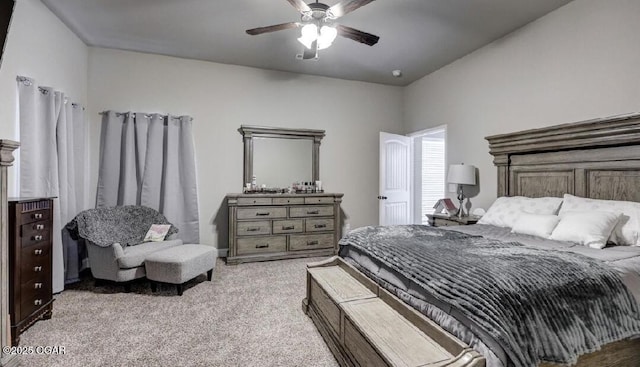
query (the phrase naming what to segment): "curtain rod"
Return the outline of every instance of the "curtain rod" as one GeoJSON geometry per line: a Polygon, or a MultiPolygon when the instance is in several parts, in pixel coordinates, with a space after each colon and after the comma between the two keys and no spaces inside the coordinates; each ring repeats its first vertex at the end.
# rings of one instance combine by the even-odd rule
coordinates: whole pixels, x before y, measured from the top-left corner
{"type": "MultiPolygon", "coordinates": [[[[158,114],[160,113],[154,114],[150,114],[144,113],[144,118],[148,118],[154,115],[158,115],[164,117],[169,117],[174,119],[178,119],[182,117],[188,117],[190,121],[193,121],[193,117],[189,116],[179,116],[167,114],[158,114]]],[[[135,112],[115,112],[116,116],[119,117],[125,115],[125,116],[135,112]]],[[[99,115],[104,115],[111,111],[106,111],[98,112],[99,115]]]]}

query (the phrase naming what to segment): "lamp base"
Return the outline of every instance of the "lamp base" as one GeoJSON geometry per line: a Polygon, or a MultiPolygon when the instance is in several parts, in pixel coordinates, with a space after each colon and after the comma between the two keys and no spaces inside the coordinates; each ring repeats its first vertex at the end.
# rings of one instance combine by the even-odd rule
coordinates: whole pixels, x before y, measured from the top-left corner
{"type": "Polygon", "coordinates": [[[465,198],[462,185],[458,184],[457,193],[457,197],[459,201],[459,206],[458,210],[455,215],[459,218],[460,218],[468,216],[465,212],[464,207],[464,200],[465,198]]]}

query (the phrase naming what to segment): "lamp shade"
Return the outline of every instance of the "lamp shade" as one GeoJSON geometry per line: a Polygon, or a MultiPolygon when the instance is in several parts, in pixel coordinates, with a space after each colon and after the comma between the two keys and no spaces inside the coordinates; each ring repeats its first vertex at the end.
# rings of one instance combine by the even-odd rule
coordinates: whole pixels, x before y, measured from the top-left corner
{"type": "Polygon", "coordinates": [[[472,165],[454,164],[449,166],[447,181],[448,183],[470,185],[476,185],[476,167],[472,165]]]}

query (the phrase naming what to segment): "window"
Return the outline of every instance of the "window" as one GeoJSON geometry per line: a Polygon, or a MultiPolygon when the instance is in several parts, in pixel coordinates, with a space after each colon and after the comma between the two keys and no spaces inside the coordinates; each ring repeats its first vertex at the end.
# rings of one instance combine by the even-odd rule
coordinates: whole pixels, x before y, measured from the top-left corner
{"type": "Polygon", "coordinates": [[[425,215],[433,212],[433,207],[437,201],[445,196],[446,138],[446,127],[443,127],[422,131],[412,135],[414,141],[414,223],[423,224],[427,224],[427,219],[425,215]]]}

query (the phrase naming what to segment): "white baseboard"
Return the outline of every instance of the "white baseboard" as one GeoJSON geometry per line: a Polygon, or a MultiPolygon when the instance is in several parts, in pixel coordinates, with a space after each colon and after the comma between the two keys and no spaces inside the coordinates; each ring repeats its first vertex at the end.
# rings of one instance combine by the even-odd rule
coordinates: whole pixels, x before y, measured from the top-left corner
{"type": "Polygon", "coordinates": [[[218,257],[222,258],[226,258],[228,254],[228,248],[220,248],[222,249],[217,249],[218,253],[218,257]]]}

